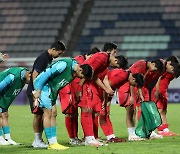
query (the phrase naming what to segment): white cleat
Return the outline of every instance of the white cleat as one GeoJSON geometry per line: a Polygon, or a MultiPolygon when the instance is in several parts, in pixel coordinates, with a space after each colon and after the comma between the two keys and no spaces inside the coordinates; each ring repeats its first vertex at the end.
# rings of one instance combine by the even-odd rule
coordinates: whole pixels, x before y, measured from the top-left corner
{"type": "Polygon", "coordinates": [[[3,138],[4,139],[0,139],[0,145],[12,145],[10,143],[3,138]]]}
{"type": "Polygon", "coordinates": [[[153,131],[150,136],[150,139],[160,139],[164,137],[161,135],[159,135],[153,131]]]}
{"type": "Polygon", "coordinates": [[[133,136],[129,136],[128,139],[130,141],[141,141],[146,139],[144,138],[142,138],[136,135],[131,135],[133,136]]]}
{"type": "Polygon", "coordinates": [[[34,140],[33,144],[31,145],[35,148],[47,148],[48,146],[43,140],[39,141],[34,140]]]}
{"type": "Polygon", "coordinates": [[[100,142],[95,139],[90,139],[92,140],[88,141],[85,139],[85,145],[93,146],[97,147],[102,146],[104,146],[104,144],[100,142]]]}
{"type": "Polygon", "coordinates": [[[12,145],[19,145],[21,144],[14,141],[11,139],[4,139],[12,145]]]}

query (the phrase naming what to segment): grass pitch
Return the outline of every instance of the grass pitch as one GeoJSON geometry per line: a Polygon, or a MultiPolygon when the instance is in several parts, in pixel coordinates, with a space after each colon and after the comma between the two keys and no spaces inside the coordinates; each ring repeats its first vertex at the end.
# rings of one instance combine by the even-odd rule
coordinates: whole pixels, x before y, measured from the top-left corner
{"type": "MultiPolygon", "coordinates": [[[[157,154],[161,153],[166,154],[180,154],[180,136],[174,137],[165,137],[162,139],[150,140],[134,142],[116,143],[112,143],[105,147],[98,147],[100,148],[85,146],[74,146],[76,147],[71,146],[68,150],[59,151],[53,150],[39,149],[35,149],[31,147],[34,137],[32,126],[33,115],[30,112],[29,106],[11,106],[9,110],[9,117],[11,132],[12,139],[18,142],[23,143],[23,145],[17,146],[0,146],[0,153],[3,154],[11,153],[16,154],[25,154],[23,153],[30,154],[52,154],[56,153],[69,154],[96,154],[94,153],[101,154],[157,154]]],[[[116,136],[128,139],[127,138],[127,131],[125,123],[125,109],[120,107],[117,105],[111,105],[111,118],[116,136]]],[[[180,134],[180,104],[170,104],[168,107],[168,118],[170,130],[176,133],[180,134]]],[[[61,114],[59,105],[57,106],[58,110],[58,114],[57,121],[58,125],[57,127],[58,139],[59,143],[64,145],[69,147],[68,142],[69,141],[66,129],[64,123],[64,115],[61,114]]],[[[102,139],[106,139],[102,132],[100,127],[99,130],[99,135],[102,139]]],[[[82,130],[79,124],[79,137],[82,138],[83,136],[82,130]]],[[[45,137],[44,138],[45,141],[45,137]]]]}

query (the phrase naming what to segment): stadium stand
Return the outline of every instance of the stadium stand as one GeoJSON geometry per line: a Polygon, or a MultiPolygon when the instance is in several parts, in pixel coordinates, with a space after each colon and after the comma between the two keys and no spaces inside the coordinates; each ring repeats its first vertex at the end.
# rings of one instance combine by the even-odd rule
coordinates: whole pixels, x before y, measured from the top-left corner
{"type": "Polygon", "coordinates": [[[118,44],[120,52],[119,53],[127,56],[133,62],[137,60],[142,58],[151,60],[155,57],[166,57],[172,55],[180,56],[180,41],[179,37],[180,31],[179,24],[180,26],[180,0],[174,0],[171,1],[167,0],[150,0],[152,1],[144,0],[114,0],[110,1],[106,0],[95,0],[90,13],[86,22],[83,30],[76,47],[77,51],[81,50],[82,53],[86,52],[90,48],[94,46],[103,47],[104,42],[108,41],[112,41],[118,44]]]}
{"type": "Polygon", "coordinates": [[[32,1],[24,0],[19,0],[15,1],[11,0],[1,0],[0,3],[0,50],[9,53],[11,57],[35,57],[41,52],[49,48],[52,43],[58,38],[62,37],[60,34],[67,16],[71,8],[72,0],[65,0],[67,1],[59,0],[53,0],[49,1],[45,0],[30,0],[32,1]]]}

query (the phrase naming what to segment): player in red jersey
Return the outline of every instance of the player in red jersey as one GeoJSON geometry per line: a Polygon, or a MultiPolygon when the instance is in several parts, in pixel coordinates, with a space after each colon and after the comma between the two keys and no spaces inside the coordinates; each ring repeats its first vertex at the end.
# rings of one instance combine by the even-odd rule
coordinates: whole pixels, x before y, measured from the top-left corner
{"type": "MultiPolygon", "coordinates": [[[[135,86],[142,87],[144,82],[143,83],[144,79],[143,75],[136,73],[138,74],[133,74],[129,71],[123,70],[124,69],[115,68],[117,69],[110,70],[105,77],[103,83],[108,87],[109,84],[113,90],[120,89],[118,88],[125,84],[124,83],[128,82],[131,86],[135,86]]],[[[106,123],[110,123],[108,125],[109,129],[105,129],[105,132],[104,132],[106,136],[108,141],[113,142],[117,142],[116,139],[115,134],[114,136],[112,125],[109,118],[110,108],[110,104],[112,97],[107,97],[104,102],[107,106],[108,107],[104,108],[104,114],[100,117],[104,119],[99,122],[102,122],[101,121],[106,124],[106,123]],[[111,130],[113,131],[110,131],[111,130]]],[[[102,125],[101,123],[102,126],[103,128],[104,126],[102,125]]],[[[123,139],[121,142],[124,141],[123,139]]]]}
{"type": "MultiPolygon", "coordinates": [[[[136,94],[137,90],[131,86],[130,85],[127,81],[125,84],[118,89],[118,95],[120,106],[125,107],[126,109],[126,123],[128,131],[128,140],[132,141],[135,140],[141,140],[135,133],[135,118],[134,113],[135,115],[135,110],[136,94]],[[133,104],[135,105],[132,105],[133,104]]],[[[156,71],[157,72],[161,70],[162,70],[163,65],[161,61],[159,60],[154,60],[150,62],[150,61],[148,62],[144,60],[140,60],[136,62],[129,68],[129,69],[132,74],[139,73],[143,75],[144,75],[144,78],[148,72],[152,72],[156,71]]],[[[144,101],[144,99],[141,94],[140,96],[142,101],[144,101]]],[[[145,81],[146,83],[146,80],[145,81]]]]}
{"type": "Polygon", "coordinates": [[[108,66],[117,66],[118,68],[117,60],[114,56],[114,52],[116,50],[117,46],[113,43],[109,43],[108,46],[110,47],[108,51],[107,49],[106,52],[100,52],[95,54],[90,58],[83,63],[84,64],[88,64],[92,67],[94,71],[94,76],[93,74],[92,80],[88,81],[86,80],[83,85],[82,97],[81,101],[79,105],[81,108],[81,122],[85,137],[85,145],[88,145],[97,146],[101,145],[100,142],[95,139],[95,135],[97,135],[98,115],[101,109],[101,100],[100,98],[101,92],[99,92],[100,87],[108,93],[113,95],[113,90],[108,88],[104,85],[99,77],[103,77],[103,75],[97,75],[102,73],[106,70],[108,66]],[[113,51],[112,55],[111,52],[109,51],[113,51]]]}
{"type": "MultiPolygon", "coordinates": [[[[110,104],[105,101],[106,99],[104,91],[101,90],[100,99],[101,97],[102,105],[99,118],[99,122],[102,129],[106,137],[108,142],[113,142],[115,143],[127,141],[125,139],[121,139],[121,138],[115,136],[112,125],[110,118],[110,117],[107,111],[109,111],[110,107],[110,104]]],[[[118,68],[126,69],[128,67],[128,63],[127,58],[121,55],[116,57],[118,61],[119,66],[118,68]]],[[[108,71],[106,71],[104,75],[100,74],[102,79],[103,80],[104,80],[106,75],[107,75],[108,71]]],[[[110,90],[111,88],[111,86],[106,84],[106,88],[108,86],[110,90]]],[[[98,138],[98,134],[96,135],[95,133],[95,138],[98,138]]],[[[111,96],[108,97],[112,98],[111,96]]]]}
{"type": "MultiPolygon", "coordinates": [[[[78,108],[77,101],[75,95],[75,93],[78,88],[79,83],[80,79],[79,78],[75,78],[71,83],[67,85],[62,89],[59,91],[60,101],[62,112],[64,115],[65,113],[65,123],[68,134],[70,139],[69,144],[72,145],[81,145],[81,141],[82,140],[78,139],[78,108]]],[[[75,58],[79,64],[81,64],[86,60],[92,56],[94,54],[101,51],[100,50],[100,49],[96,47],[93,47],[87,54],[83,55],[79,55],[75,57],[75,58]]]]}
{"type": "Polygon", "coordinates": [[[170,131],[168,127],[168,123],[166,115],[167,113],[167,108],[168,98],[167,93],[168,87],[170,83],[174,78],[178,78],[180,74],[180,67],[179,62],[177,58],[178,57],[172,56],[167,59],[165,64],[166,66],[166,70],[165,70],[160,78],[160,82],[153,88],[152,92],[152,96],[154,96],[152,100],[157,103],[157,107],[160,113],[162,120],[162,125],[158,127],[158,134],[164,136],[176,136],[179,134],[176,134],[170,131]]]}

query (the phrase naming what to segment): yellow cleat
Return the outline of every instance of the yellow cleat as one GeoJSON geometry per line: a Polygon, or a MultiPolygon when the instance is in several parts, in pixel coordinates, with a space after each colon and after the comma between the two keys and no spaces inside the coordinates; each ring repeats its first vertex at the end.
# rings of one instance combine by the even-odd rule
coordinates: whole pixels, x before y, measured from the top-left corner
{"type": "Polygon", "coordinates": [[[48,149],[57,150],[64,150],[70,148],[57,143],[54,144],[52,144],[48,146],[48,149]]]}

